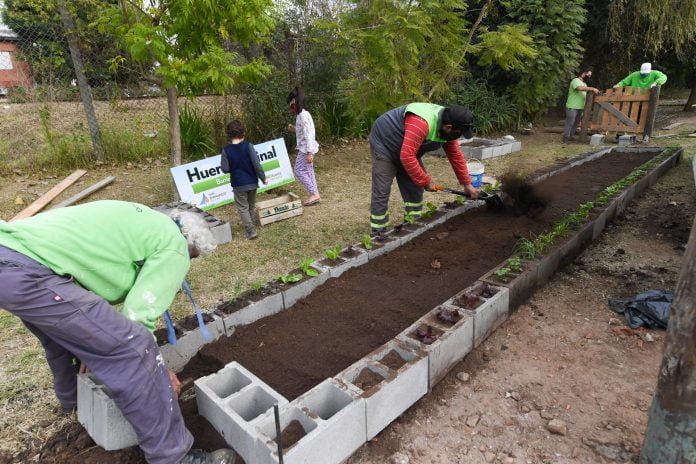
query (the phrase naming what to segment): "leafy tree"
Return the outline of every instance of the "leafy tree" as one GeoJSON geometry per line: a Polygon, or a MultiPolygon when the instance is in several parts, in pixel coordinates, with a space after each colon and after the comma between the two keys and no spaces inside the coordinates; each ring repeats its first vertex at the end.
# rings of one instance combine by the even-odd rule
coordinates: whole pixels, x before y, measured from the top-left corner
{"type": "Polygon", "coordinates": [[[363,129],[367,129],[373,120],[386,109],[411,101],[439,100],[450,94],[450,82],[460,82],[468,74],[466,55],[480,55],[483,63],[495,63],[507,69],[516,69],[523,65],[523,60],[535,56],[536,52],[523,25],[512,25],[496,30],[483,30],[484,34],[477,37],[478,27],[493,1],[488,0],[482,9],[478,19],[471,25],[466,16],[467,2],[455,0],[426,0],[418,2],[399,0],[357,0],[354,8],[343,15],[340,27],[345,45],[353,54],[349,77],[343,80],[340,87],[349,103],[349,108],[363,129]]]}
{"type": "Polygon", "coordinates": [[[568,80],[578,68],[583,52],[580,40],[581,31],[586,20],[585,0],[569,2],[564,0],[509,0],[503,13],[507,19],[503,22],[511,21],[518,24],[526,24],[538,53],[532,58],[525,60],[526,65],[513,79],[512,85],[508,89],[514,101],[522,113],[531,116],[535,116],[550,106],[554,105],[559,96],[566,91],[568,80]]]}
{"type": "Polygon", "coordinates": [[[696,1],[667,0],[652,2],[645,0],[615,0],[611,5],[608,25],[610,29],[612,42],[624,45],[628,55],[637,54],[645,56],[665,56],[678,64],[675,68],[685,68],[691,71],[688,81],[692,92],[683,111],[694,111],[693,105],[696,101],[696,80],[693,76],[696,69],[694,56],[696,45],[696,1]]]}
{"type": "Polygon", "coordinates": [[[171,161],[173,165],[181,164],[181,144],[177,98],[179,94],[188,95],[209,91],[227,92],[236,84],[259,80],[269,72],[269,67],[262,58],[245,59],[239,52],[231,51],[230,42],[246,46],[267,38],[273,28],[273,21],[269,13],[272,6],[271,0],[226,0],[212,1],[190,0],[119,0],[118,5],[105,8],[99,21],[100,30],[111,32],[122,41],[133,59],[145,65],[153,64],[144,69],[143,78],[167,90],[171,147],[171,161]]]}

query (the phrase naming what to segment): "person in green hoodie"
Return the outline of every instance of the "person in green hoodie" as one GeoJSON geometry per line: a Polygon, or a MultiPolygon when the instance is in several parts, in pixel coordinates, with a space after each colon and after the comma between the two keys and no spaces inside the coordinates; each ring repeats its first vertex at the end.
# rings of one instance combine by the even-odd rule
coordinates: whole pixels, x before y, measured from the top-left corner
{"type": "Polygon", "coordinates": [[[32,217],[11,222],[0,222],[0,307],[17,316],[42,344],[53,376],[54,389],[64,414],[70,414],[77,406],[77,372],[84,367],[111,391],[113,400],[133,427],[148,464],[233,464],[236,459],[235,451],[222,449],[212,453],[192,450],[193,437],[186,427],[177,401],[180,385],[176,375],[167,369],[152,333],[157,320],[171,304],[190,266],[190,258],[214,251],[216,242],[202,217],[190,212],[174,210],[167,215],[140,204],[120,201],[97,201],[89,203],[51,210],[32,217]],[[119,310],[111,305],[123,303],[119,310]]]}
{"type": "Polygon", "coordinates": [[[646,89],[664,85],[667,80],[667,76],[663,73],[657,70],[652,70],[651,63],[647,62],[641,65],[640,71],[637,71],[630,74],[622,80],[613,86],[614,88],[627,87],[646,89]]]}

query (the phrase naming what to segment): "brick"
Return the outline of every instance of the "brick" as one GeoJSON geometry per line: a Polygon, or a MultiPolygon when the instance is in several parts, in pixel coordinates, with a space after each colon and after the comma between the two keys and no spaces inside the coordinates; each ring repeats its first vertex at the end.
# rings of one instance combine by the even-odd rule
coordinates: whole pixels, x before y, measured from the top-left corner
{"type": "Polygon", "coordinates": [[[78,420],[85,428],[95,443],[108,451],[117,450],[133,446],[138,444],[138,440],[134,430],[114,402],[108,389],[95,377],[91,374],[78,374],[77,379],[77,387],[78,407],[77,412],[78,420]]]}
{"type": "MultiPolygon", "coordinates": [[[[335,379],[328,379],[280,409],[279,413],[280,417],[281,429],[293,420],[299,420],[307,433],[297,444],[282,453],[286,464],[322,464],[342,462],[352,455],[366,440],[365,400],[360,396],[360,391],[353,386],[342,383],[335,379]]],[[[256,462],[278,462],[275,422],[274,417],[268,416],[258,428],[263,438],[264,447],[258,453],[256,462]]]]}
{"type": "Polygon", "coordinates": [[[427,354],[419,350],[415,350],[399,340],[392,340],[354,364],[339,374],[335,378],[343,383],[352,385],[362,392],[362,396],[365,400],[366,414],[366,439],[370,440],[428,392],[428,361],[427,354]],[[361,371],[366,368],[385,379],[381,382],[366,391],[360,390],[354,383],[361,371]],[[389,369],[377,361],[392,350],[396,349],[407,362],[397,370],[389,369]]]}
{"type": "Polygon", "coordinates": [[[398,339],[427,353],[429,366],[429,378],[428,387],[430,391],[449,371],[455,365],[473,350],[474,340],[474,318],[472,314],[462,309],[446,303],[433,309],[396,337],[398,339]],[[431,344],[425,344],[421,342],[416,334],[418,329],[425,325],[432,327],[441,333],[437,339],[431,344]],[[458,321],[452,325],[438,320],[437,315],[441,309],[448,309],[456,312],[460,317],[458,321]]]}
{"type": "Polygon", "coordinates": [[[281,406],[288,404],[287,400],[237,362],[232,362],[216,373],[197,379],[194,383],[199,414],[207,419],[231,447],[241,455],[246,462],[256,462],[262,438],[256,428],[265,418],[273,415],[273,405],[277,403],[281,406]]]}

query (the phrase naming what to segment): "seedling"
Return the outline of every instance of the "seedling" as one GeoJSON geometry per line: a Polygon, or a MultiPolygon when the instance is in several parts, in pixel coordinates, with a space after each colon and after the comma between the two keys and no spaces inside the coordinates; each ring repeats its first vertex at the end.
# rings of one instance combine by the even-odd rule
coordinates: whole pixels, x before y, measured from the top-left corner
{"type": "Polygon", "coordinates": [[[311,267],[312,259],[310,258],[306,258],[300,262],[300,268],[304,274],[310,277],[315,277],[319,275],[319,271],[311,267]]]}
{"type": "Polygon", "coordinates": [[[302,274],[288,274],[286,275],[280,275],[277,277],[277,281],[278,280],[285,284],[292,283],[300,281],[303,277],[302,274]]]}
{"type": "Polygon", "coordinates": [[[260,281],[256,281],[251,284],[251,286],[252,290],[256,291],[262,288],[264,284],[264,283],[260,281]]]}
{"type": "Polygon", "coordinates": [[[365,234],[362,239],[362,241],[361,241],[363,246],[366,250],[370,250],[373,248],[372,239],[368,234],[365,234]]]}
{"type": "Polygon", "coordinates": [[[324,251],[327,258],[333,261],[338,259],[341,251],[341,247],[342,246],[338,245],[330,249],[324,251]]]}
{"type": "Polygon", "coordinates": [[[502,267],[498,269],[494,272],[494,273],[499,280],[503,282],[507,282],[509,279],[509,275],[511,271],[511,269],[507,267],[502,267]]]}
{"type": "Polygon", "coordinates": [[[535,242],[536,249],[538,254],[542,254],[551,247],[555,240],[555,235],[553,231],[548,233],[539,235],[536,237],[535,242]]]}
{"type": "Polygon", "coordinates": [[[500,185],[500,182],[496,181],[495,184],[485,184],[482,189],[484,192],[489,193],[490,193],[498,189],[500,185]]]}
{"type": "Polygon", "coordinates": [[[411,214],[405,215],[404,222],[410,225],[414,224],[416,220],[416,216],[411,214]]]}
{"type": "Polygon", "coordinates": [[[522,268],[521,259],[518,257],[513,257],[508,260],[508,268],[513,272],[517,273],[521,272],[522,268]]]}
{"type": "Polygon", "coordinates": [[[537,254],[537,250],[534,242],[525,238],[520,239],[515,247],[515,253],[524,259],[531,260],[535,259],[537,254]]]}
{"type": "Polygon", "coordinates": [[[553,234],[558,237],[563,237],[567,235],[569,227],[568,223],[564,221],[562,221],[555,224],[552,230],[553,234]]]}
{"type": "Polygon", "coordinates": [[[465,201],[463,196],[459,195],[458,194],[455,198],[455,202],[459,205],[463,205],[465,201]]]}
{"type": "Polygon", "coordinates": [[[427,202],[426,205],[427,209],[426,211],[422,213],[422,217],[428,219],[432,217],[435,213],[437,210],[437,206],[431,202],[427,202]]]}

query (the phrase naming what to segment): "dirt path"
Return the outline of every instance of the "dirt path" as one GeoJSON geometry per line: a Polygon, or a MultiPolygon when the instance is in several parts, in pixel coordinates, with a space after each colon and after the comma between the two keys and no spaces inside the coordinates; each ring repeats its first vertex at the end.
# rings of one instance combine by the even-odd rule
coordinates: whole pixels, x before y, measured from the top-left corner
{"type": "Polygon", "coordinates": [[[693,180],[688,159],[672,171],[642,198],[632,203],[624,217],[613,225],[571,265],[558,274],[481,346],[456,367],[433,391],[349,460],[349,464],[417,463],[587,463],[636,462],[641,445],[662,351],[664,332],[642,330],[634,335],[620,333],[625,326],[622,319],[607,308],[606,298],[628,296],[653,288],[674,288],[691,222],[696,210],[693,180]],[[565,423],[566,435],[552,434],[546,426],[552,418],[565,423]]]}

